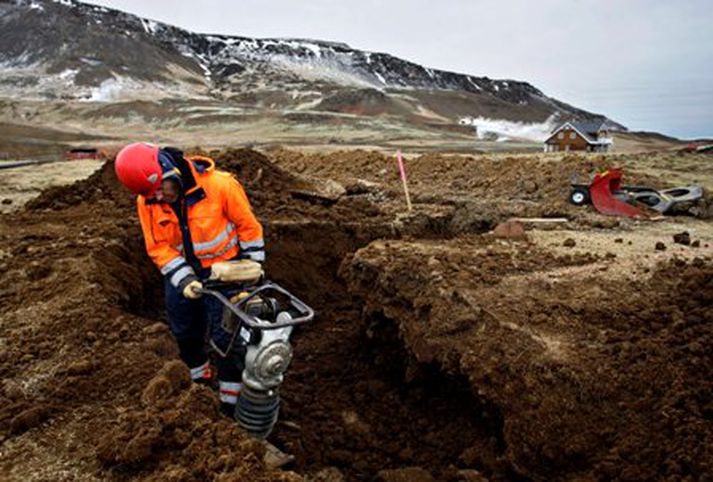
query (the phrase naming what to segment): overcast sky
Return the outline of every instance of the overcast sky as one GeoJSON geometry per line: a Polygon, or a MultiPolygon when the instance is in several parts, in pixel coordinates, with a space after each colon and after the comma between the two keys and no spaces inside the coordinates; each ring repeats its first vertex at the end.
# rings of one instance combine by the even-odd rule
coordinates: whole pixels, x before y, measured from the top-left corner
{"type": "Polygon", "coordinates": [[[634,130],[652,130],[682,137],[713,136],[713,0],[440,0],[201,0],[89,0],[93,3],[119,9],[195,31],[261,37],[296,37],[340,41],[359,49],[386,52],[429,67],[497,78],[508,78],[528,81],[549,95],[587,110],[602,113],[634,130]]]}

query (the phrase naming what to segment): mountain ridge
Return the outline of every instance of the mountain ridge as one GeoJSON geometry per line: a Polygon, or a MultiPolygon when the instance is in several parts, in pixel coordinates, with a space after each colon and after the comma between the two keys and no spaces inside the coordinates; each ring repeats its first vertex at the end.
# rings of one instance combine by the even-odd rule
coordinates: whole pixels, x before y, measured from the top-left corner
{"type": "Polygon", "coordinates": [[[222,102],[234,111],[299,113],[314,112],[322,114],[388,118],[415,124],[455,124],[461,116],[483,117],[530,123],[541,123],[557,119],[605,120],[612,129],[626,130],[623,126],[601,115],[585,111],[548,96],[528,82],[509,79],[494,79],[430,68],[384,53],[355,49],[343,42],[290,38],[254,38],[236,35],[196,33],[165,23],[109,8],[73,0],[0,0],[0,97],[58,101],[104,102],[165,101],[172,100],[222,102]]]}

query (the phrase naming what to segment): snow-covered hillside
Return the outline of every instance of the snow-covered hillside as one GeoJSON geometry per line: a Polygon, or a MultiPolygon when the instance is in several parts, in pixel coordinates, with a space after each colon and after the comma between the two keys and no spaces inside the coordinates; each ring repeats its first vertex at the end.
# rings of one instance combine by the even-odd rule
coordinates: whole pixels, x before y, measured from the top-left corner
{"type": "Polygon", "coordinates": [[[349,113],[373,111],[383,115],[398,115],[456,123],[459,118],[467,116],[523,122],[543,122],[552,116],[588,119],[601,117],[557,101],[526,82],[492,79],[431,69],[384,53],[368,52],[351,48],[346,44],[306,39],[261,39],[236,36],[198,34],[159,22],[114,10],[70,0],[0,0],[0,97],[22,97],[26,99],[79,100],[94,102],[112,102],[143,99],[212,99],[273,109],[306,109],[323,104],[328,98],[331,111],[349,113]],[[383,99],[384,105],[379,109],[366,109],[351,104],[334,105],[335,93],[356,92],[339,98],[358,98],[383,99]],[[384,96],[371,95],[371,91],[382,92],[384,96]]]}

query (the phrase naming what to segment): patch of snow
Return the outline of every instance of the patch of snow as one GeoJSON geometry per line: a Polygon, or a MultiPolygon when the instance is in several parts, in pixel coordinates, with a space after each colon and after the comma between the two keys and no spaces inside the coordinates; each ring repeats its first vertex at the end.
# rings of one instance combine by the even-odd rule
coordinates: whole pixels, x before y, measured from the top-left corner
{"type": "Polygon", "coordinates": [[[471,76],[467,76],[467,79],[470,84],[478,90],[481,91],[482,89],[480,86],[473,81],[471,76]]]}
{"type": "Polygon", "coordinates": [[[320,46],[317,45],[312,43],[304,43],[303,46],[304,47],[314,53],[315,57],[320,58],[321,58],[322,54],[320,46]]]}
{"type": "Polygon", "coordinates": [[[364,52],[365,57],[366,61],[367,64],[371,64],[371,52],[364,52]]]}
{"type": "Polygon", "coordinates": [[[376,87],[373,83],[357,73],[349,69],[349,66],[345,65],[334,59],[322,58],[297,59],[288,55],[273,55],[269,57],[271,62],[276,66],[293,73],[307,80],[324,80],[343,85],[349,85],[361,87],[376,87]]]}
{"type": "Polygon", "coordinates": [[[31,66],[30,59],[30,52],[24,51],[21,55],[14,58],[10,58],[6,60],[0,60],[0,68],[13,68],[24,67],[26,68],[31,66]]]}
{"type": "Polygon", "coordinates": [[[44,6],[34,2],[32,2],[29,7],[31,10],[35,10],[44,11],[44,6]]]}
{"type": "Polygon", "coordinates": [[[59,74],[58,73],[58,78],[65,81],[72,82],[79,71],[78,69],[67,69],[59,74]]]}
{"type": "Polygon", "coordinates": [[[426,71],[428,75],[432,80],[433,78],[434,80],[435,76],[433,69],[429,68],[425,68],[426,71]]]}
{"type": "Polygon", "coordinates": [[[476,118],[467,117],[459,119],[459,124],[473,126],[476,130],[478,139],[484,139],[496,134],[498,141],[509,140],[514,138],[538,142],[542,142],[548,138],[553,129],[557,126],[556,121],[556,116],[552,115],[542,123],[530,123],[487,118],[480,116],[476,118]]]}
{"type": "Polygon", "coordinates": [[[386,85],[387,83],[385,79],[379,72],[375,71],[374,72],[375,76],[377,77],[382,84],[386,85]]]}
{"type": "Polygon", "coordinates": [[[150,34],[155,34],[158,26],[157,22],[156,22],[152,20],[140,18],[140,20],[145,31],[150,34]]]}
{"type": "Polygon", "coordinates": [[[496,92],[499,92],[500,88],[498,84],[494,83],[496,84],[493,84],[493,87],[496,92]]]}
{"type": "Polygon", "coordinates": [[[103,63],[101,60],[93,58],[85,57],[80,57],[80,61],[86,64],[93,66],[97,66],[102,64],[103,63]]]}
{"type": "Polygon", "coordinates": [[[208,41],[212,42],[227,43],[227,42],[224,38],[215,36],[213,36],[209,35],[205,37],[208,41]]]}
{"type": "Polygon", "coordinates": [[[65,6],[74,6],[74,2],[71,0],[52,0],[53,2],[61,4],[65,6]]]}

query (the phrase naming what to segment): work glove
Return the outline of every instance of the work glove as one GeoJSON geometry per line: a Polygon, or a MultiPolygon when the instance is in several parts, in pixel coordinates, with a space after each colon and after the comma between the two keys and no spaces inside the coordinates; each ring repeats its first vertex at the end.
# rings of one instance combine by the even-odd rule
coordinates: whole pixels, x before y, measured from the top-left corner
{"type": "Polygon", "coordinates": [[[197,280],[193,280],[186,285],[183,289],[183,296],[189,299],[197,299],[203,295],[196,290],[203,288],[203,284],[197,280]]]}

